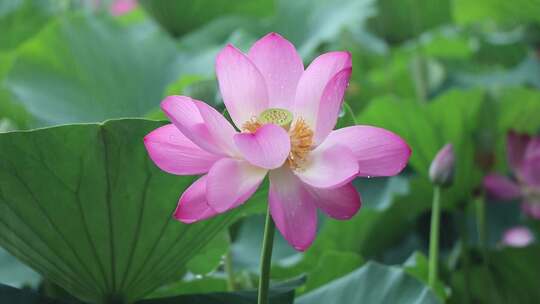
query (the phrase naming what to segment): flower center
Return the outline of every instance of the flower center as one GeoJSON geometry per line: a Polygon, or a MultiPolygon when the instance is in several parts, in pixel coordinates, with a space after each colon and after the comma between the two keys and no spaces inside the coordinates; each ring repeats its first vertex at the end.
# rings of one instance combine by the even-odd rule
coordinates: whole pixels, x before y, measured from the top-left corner
{"type": "Polygon", "coordinates": [[[281,126],[287,130],[288,130],[292,122],[293,118],[292,113],[288,110],[277,108],[269,108],[261,113],[259,116],[259,121],[263,124],[272,123],[281,126]]]}
{"type": "Polygon", "coordinates": [[[258,117],[254,117],[242,125],[242,130],[246,132],[253,133],[257,131],[262,126],[269,123],[272,123],[280,126],[287,130],[290,136],[291,148],[287,161],[290,168],[295,170],[302,169],[304,164],[307,162],[309,153],[311,151],[313,143],[313,132],[309,127],[305,120],[301,118],[296,119],[293,124],[293,116],[291,112],[285,109],[277,108],[269,108],[261,113],[258,117]]]}

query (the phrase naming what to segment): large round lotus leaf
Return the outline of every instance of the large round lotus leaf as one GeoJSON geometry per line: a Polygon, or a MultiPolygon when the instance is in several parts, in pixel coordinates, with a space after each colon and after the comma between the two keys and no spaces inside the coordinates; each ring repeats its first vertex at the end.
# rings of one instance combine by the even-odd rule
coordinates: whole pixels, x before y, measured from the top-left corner
{"type": "Polygon", "coordinates": [[[238,211],[196,224],[186,225],[176,221],[171,216],[180,194],[193,181],[193,177],[183,177],[162,173],[148,158],[143,143],[143,136],[162,124],[158,122],[132,119],[111,121],[102,124],[86,124],[62,126],[36,130],[0,134],[0,245],[39,272],[81,299],[94,303],[102,303],[105,299],[118,298],[130,302],[140,298],[160,285],[180,277],[187,262],[221,230],[234,219],[238,211]]]}

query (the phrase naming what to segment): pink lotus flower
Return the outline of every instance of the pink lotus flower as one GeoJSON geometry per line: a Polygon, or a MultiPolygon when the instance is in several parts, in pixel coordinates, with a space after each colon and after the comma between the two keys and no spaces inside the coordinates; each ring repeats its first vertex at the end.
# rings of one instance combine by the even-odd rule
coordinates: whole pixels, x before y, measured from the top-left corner
{"type": "Polygon", "coordinates": [[[160,106],[173,123],[154,130],[145,137],[145,145],[152,160],[164,171],[179,175],[204,174],[182,194],[173,217],[187,224],[209,218],[242,204],[255,192],[268,172],[270,181],[269,198],[269,209],[276,226],[288,242],[299,251],[307,250],[315,238],[318,208],[331,217],[338,219],[350,219],[361,207],[360,197],[351,182],[356,176],[389,176],[398,174],[406,165],[411,152],[407,144],[398,136],[386,130],[370,126],[354,126],[333,131],[352,70],[351,55],[347,52],[329,52],[318,57],[304,70],[303,63],[293,45],[278,34],[270,33],[255,43],[246,55],[231,45],[227,45],[217,56],[216,71],[223,100],[238,131],[217,111],[203,102],[184,96],[168,96],[160,106]]]}
{"type": "Polygon", "coordinates": [[[507,137],[507,145],[508,161],[513,173],[515,180],[509,178],[498,174],[492,174],[485,177],[483,183],[486,190],[489,195],[496,199],[503,200],[522,199],[522,209],[525,213],[534,218],[540,219],[540,137],[532,137],[510,131],[507,137]]]}
{"type": "Polygon", "coordinates": [[[501,242],[503,245],[511,247],[526,247],[534,241],[534,237],[531,231],[527,228],[523,226],[518,226],[509,229],[504,232],[501,242]]]}

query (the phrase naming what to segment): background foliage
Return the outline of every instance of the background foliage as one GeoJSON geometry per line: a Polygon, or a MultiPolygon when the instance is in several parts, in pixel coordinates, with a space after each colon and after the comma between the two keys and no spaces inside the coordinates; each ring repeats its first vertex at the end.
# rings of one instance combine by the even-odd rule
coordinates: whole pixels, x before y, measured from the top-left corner
{"type": "Polygon", "coordinates": [[[352,220],[343,222],[324,218],[314,246],[303,255],[294,251],[278,236],[274,253],[272,303],[539,303],[540,249],[536,244],[523,248],[504,248],[500,241],[504,229],[523,224],[540,237],[540,223],[521,215],[518,204],[492,202],[482,194],[481,178],[489,172],[509,173],[504,140],[509,129],[536,135],[540,129],[540,1],[467,0],[297,0],[187,0],[183,1],[141,0],[131,11],[120,15],[112,9],[113,1],[71,0],[0,0],[0,233],[0,303],[115,303],[121,301],[144,303],[254,303],[267,185],[244,206],[233,213],[194,225],[185,225],[170,219],[179,195],[194,179],[161,173],[147,158],[141,138],[165,119],[158,107],[162,97],[172,94],[190,95],[223,110],[214,75],[214,56],[228,41],[246,50],[258,37],[274,30],[293,42],[307,63],[323,51],[348,49],[353,55],[354,71],[338,125],[369,124],[387,128],[403,136],[414,150],[409,165],[399,177],[355,180],[363,200],[363,208],[352,220]],[[441,277],[434,290],[427,287],[427,247],[432,189],[426,172],[435,153],[448,141],[454,144],[457,161],[455,185],[443,192],[441,277]],[[480,239],[475,202],[486,202],[487,236],[480,239]]]}

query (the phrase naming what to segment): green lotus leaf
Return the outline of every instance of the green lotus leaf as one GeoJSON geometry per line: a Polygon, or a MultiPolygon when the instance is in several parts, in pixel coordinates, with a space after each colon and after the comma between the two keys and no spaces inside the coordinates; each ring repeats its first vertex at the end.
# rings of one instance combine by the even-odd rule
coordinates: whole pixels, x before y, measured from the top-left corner
{"type": "Polygon", "coordinates": [[[171,215],[176,206],[179,196],[195,177],[175,176],[162,172],[149,160],[143,144],[143,136],[163,124],[161,122],[133,119],[109,121],[102,124],[77,124],[27,131],[0,133],[0,224],[0,245],[37,271],[79,298],[92,303],[100,303],[114,299],[133,302],[165,283],[182,277],[188,262],[223,229],[241,213],[242,209],[205,221],[189,225],[174,220],[171,215]]]}

